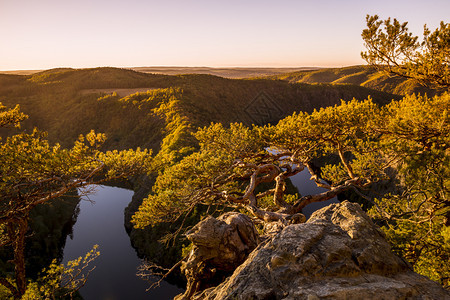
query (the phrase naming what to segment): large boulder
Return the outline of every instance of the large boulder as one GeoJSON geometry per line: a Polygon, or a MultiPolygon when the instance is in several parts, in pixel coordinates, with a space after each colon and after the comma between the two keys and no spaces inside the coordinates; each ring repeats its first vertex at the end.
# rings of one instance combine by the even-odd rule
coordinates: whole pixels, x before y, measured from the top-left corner
{"type": "Polygon", "coordinates": [[[199,223],[186,234],[187,238],[192,242],[193,246],[188,258],[182,265],[181,270],[185,275],[187,279],[187,290],[183,295],[179,295],[176,299],[191,299],[193,294],[210,286],[215,286],[221,282],[235,270],[238,266],[242,264],[251,252],[255,249],[259,242],[259,237],[255,227],[251,219],[247,216],[243,214],[233,212],[229,212],[217,218],[212,217],[208,217],[199,223]]]}
{"type": "Polygon", "coordinates": [[[264,245],[252,252],[244,263],[238,267],[232,275],[216,288],[210,288],[197,295],[195,299],[358,299],[450,299],[450,294],[436,283],[413,272],[407,263],[391,252],[382,232],[361,209],[359,205],[345,201],[324,208],[314,213],[306,223],[287,226],[264,245]]]}

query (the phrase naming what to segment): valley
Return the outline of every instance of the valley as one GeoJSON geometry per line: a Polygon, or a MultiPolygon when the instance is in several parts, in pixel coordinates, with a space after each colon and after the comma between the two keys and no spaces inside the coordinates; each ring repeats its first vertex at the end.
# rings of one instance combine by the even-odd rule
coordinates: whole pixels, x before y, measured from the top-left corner
{"type": "MultiPolygon", "coordinates": [[[[296,112],[314,113],[322,108],[339,106],[342,101],[373,99],[374,103],[382,106],[411,93],[427,93],[431,95],[439,93],[405,79],[388,77],[367,66],[355,66],[346,68],[332,69],[303,68],[297,69],[272,69],[232,68],[228,69],[200,68],[134,68],[134,70],[113,68],[73,69],[68,68],[25,72],[8,72],[0,74],[0,102],[9,107],[17,105],[30,117],[22,123],[20,128],[0,128],[0,134],[3,139],[23,131],[30,133],[36,127],[48,133],[48,139],[52,144],[59,143],[63,147],[70,147],[80,134],[85,134],[92,130],[107,134],[102,150],[121,150],[133,148],[147,148],[153,150],[156,162],[152,173],[131,180],[135,193],[124,213],[125,225],[131,243],[140,257],[150,258],[160,264],[168,267],[180,259],[181,253],[186,244],[179,241],[168,254],[161,240],[167,230],[180,224],[162,224],[144,229],[135,229],[130,221],[145,197],[149,194],[158,174],[172,164],[195,152],[200,147],[192,135],[198,129],[217,122],[226,126],[237,122],[249,127],[276,124],[282,119],[296,112]]],[[[72,228],[57,236],[61,245],[49,255],[62,258],[65,236],[73,234],[72,228]]],[[[311,174],[303,172],[302,179],[292,183],[296,185],[307,181],[311,174]]],[[[188,222],[197,222],[204,212],[200,211],[188,222]]],[[[46,214],[53,211],[42,211],[37,218],[47,220],[46,214]]],[[[76,209],[74,218],[65,217],[73,222],[78,214],[76,209]]],[[[43,261],[47,262],[52,258],[48,257],[43,261]]],[[[313,212],[307,209],[308,216],[313,212]]]]}

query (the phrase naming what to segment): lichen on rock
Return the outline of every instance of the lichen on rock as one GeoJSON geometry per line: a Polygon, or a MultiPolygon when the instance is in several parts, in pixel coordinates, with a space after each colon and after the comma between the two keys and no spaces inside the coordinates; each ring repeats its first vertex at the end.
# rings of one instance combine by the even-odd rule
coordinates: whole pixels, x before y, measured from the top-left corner
{"type": "MultiPolygon", "coordinates": [[[[331,205],[315,212],[306,223],[287,226],[280,232],[254,250],[243,263],[238,266],[234,273],[218,286],[206,289],[190,297],[196,299],[368,299],[450,299],[450,294],[436,283],[413,272],[407,262],[392,253],[390,247],[381,231],[362,210],[359,205],[346,201],[331,205]]],[[[226,256],[224,251],[220,256],[226,256]]],[[[209,258],[210,263],[215,260],[209,258]]]]}

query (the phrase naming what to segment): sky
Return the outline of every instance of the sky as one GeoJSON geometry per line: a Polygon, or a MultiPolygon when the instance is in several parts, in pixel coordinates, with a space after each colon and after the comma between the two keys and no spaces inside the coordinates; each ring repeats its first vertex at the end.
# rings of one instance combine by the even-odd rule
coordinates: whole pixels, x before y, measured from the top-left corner
{"type": "Polygon", "coordinates": [[[408,28],[416,35],[422,37],[424,23],[432,29],[438,27],[440,21],[450,22],[450,0],[380,0],[376,1],[356,0],[229,0],[225,1],[209,0],[31,0],[0,0],[0,70],[37,70],[64,67],[82,68],[106,66],[120,67],[157,66],[260,67],[337,67],[364,64],[359,53],[365,49],[360,35],[365,26],[365,15],[377,14],[383,19],[390,17],[409,24],[408,28]]]}

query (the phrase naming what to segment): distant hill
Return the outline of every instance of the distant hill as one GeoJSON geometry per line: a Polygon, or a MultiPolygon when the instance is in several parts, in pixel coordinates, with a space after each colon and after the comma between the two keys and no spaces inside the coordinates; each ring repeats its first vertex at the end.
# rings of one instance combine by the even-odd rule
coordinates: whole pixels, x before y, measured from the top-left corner
{"type": "MultiPolygon", "coordinates": [[[[156,74],[171,75],[196,74],[204,74],[213,75],[226,78],[247,78],[267,76],[282,74],[298,71],[309,70],[316,70],[321,68],[315,67],[280,68],[260,67],[230,67],[224,68],[202,67],[178,67],[132,67],[127,69],[139,72],[156,74]]],[[[45,71],[43,70],[18,70],[16,71],[0,71],[0,74],[21,75],[31,75],[45,71]]],[[[52,70],[61,70],[68,69],[70,68],[61,68],[52,70]]]]}
{"type": "Polygon", "coordinates": [[[381,72],[370,66],[351,66],[353,67],[337,68],[328,68],[316,70],[309,70],[292,72],[268,77],[275,80],[282,80],[294,83],[307,83],[311,84],[316,83],[343,84],[348,84],[357,85],[377,90],[399,95],[403,95],[415,93],[426,94],[431,96],[439,92],[422,86],[413,80],[395,76],[388,76],[381,72]]]}
{"type": "Polygon", "coordinates": [[[135,67],[130,69],[141,72],[148,73],[171,75],[192,74],[204,74],[213,75],[226,78],[248,78],[268,76],[283,74],[290,72],[309,70],[316,70],[321,69],[316,67],[283,68],[278,68],[256,67],[253,68],[247,67],[213,68],[209,67],[135,67]]]}
{"type": "Polygon", "coordinates": [[[0,74],[19,75],[30,75],[44,71],[42,70],[15,70],[13,71],[0,71],[0,74]]]}
{"type": "Polygon", "coordinates": [[[92,69],[59,69],[49,70],[29,75],[0,74],[0,102],[9,106],[20,104],[23,111],[31,117],[23,123],[22,129],[31,131],[33,127],[48,131],[50,140],[68,146],[82,133],[86,133],[93,129],[107,134],[108,139],[106,147],[110,149],[120,149],[140,146],[159,150],[162,141],[171,132],[177,131],[168,122],[177,118],[182,121],[184,130],[194,130],[198,127],[207,125],[213,122],[242,122],[247,125],[273,123],[295,111],[311,111],[320,107],[338,104],[340,100],[365,99],[370,95],[377,103],[386,103],[398,96],[361,86],[345,84],[318,84],[294,83],[290,80],[256,79],[230,79],[209,75],[195,74],[174,76],[144,73],[126,69],[108,68],[96,68],[92,69]],[[170,118],[166,115],[170,109],[170,118]]]}
{"type": "MultiPolygon", "coordinates": [[[[212,75],[225,78],[234,79],[244,79],[261,78],[287,81],[291,83],[303,83],[314,84],[318,83],[339,84],[346,84],[357,85],[376,90],[398,95],[403,95],[415,93],[426,94],[431,96],[439,92],[422,86],[413,80],[410,80],[396,76],[388,76],[370,66],[352,66],[341,68],[324,68],[310,67],[288,68],[271,68],[257,67],[253,68],[237,67],[231,68],[191,67],[135,67],[121,70],[128,70],[156,75],[191,75],[195,74],[212,75]]],[[[81,69],[59,68],[43,71],[36,70],[6,71],[0,71],[0,76],[5,75],[40,75],[44,77],[47,74],[61,73],[65,71],[79,71],[82,73],[86,70],[94,70],[92,69],[81,69]]],[[[138,77],[143,78],[142,76],[132,76],[135,80],[138,77]]],[[[116,68],[101,68],[104,69],[114,69],[119,70],[116,68]]],[[[77,72],[77,77],[81,74],[77,72]]],[[[92,82],[97,84],[97,80],[92,82]]]]}

